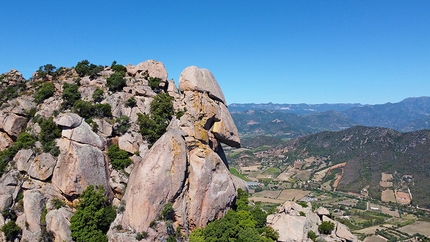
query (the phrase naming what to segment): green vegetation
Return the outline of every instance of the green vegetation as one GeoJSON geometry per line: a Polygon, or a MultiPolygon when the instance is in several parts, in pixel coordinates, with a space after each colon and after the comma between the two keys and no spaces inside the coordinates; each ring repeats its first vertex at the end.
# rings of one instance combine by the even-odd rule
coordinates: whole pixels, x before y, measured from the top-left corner
{"type": "Polygon", "coordinates": [[[131,125],[130,124],[130,119],[128,116],[124,115],[123,115],[120,117],[115,119],[114,131],[117,135],[121,135],[127,132],[131,125]]]}
{"type": "Polygon", "coordinates": [[[60,152],[58,147],[56,146],[55,139],[61,137],[61,131],[53,121],[53,117],[48,118],[50,119],[45,119],[38,117],[34,119],[40,126],[41,130],[39,136],[39,140],[42,144],[43,150],[45,152],[50,153],[54,156],[58,156],[60,152]]]}
{"type": "Polygon", "coordinates": [[[314,231],[310,230],[309,230],[307,234],[307,237],[313,241],[316,241],[318,237],[314,231]]]}
{"type": "Polygon", "coordinates": [[[63,85],[63,89],[62,100],[63,98],[62,108],[65,109],[73,107],[73,106],[76,101],[81,99],[81,95],[78,90],[78,85],[76,84],[72,84],[64,83],[63,85]]]}
{"type": "MultiPolygon", "coordinates": [[[[19,96],[22,91],[26,90],[26,84],[24,83],[19,83],[21,84],[10,86],[8,86],[3,89],[0,90],[0,105],[10,100],[19,96]]],[[[0,83],[3,76],[4,75],[0,75],[0,83]]]]}
{"type": "Polygon", "coordinates": [[[174,113],[173,106],[173,98],[166,93],[158,93],[154,98],[150,105],[151,115],[146,114],[142,114],[138,113],[138,118],[137,123],[140,129],[140,133],[152,144],[160,138],[164,134],[169,123],[174,113]]]}
{"type": "Polygon", "coordinates": [[[104,98],[104,94],[103,90],[99,89],[101,88],[96,88],[98,89],[95,89],[92,95],[92,99],[93,97],[94,102],[98,103],[102,101],[104,98]]]}
{"type": "Polygon", "coordinates": [[[111,69],[115,72],[121,72],[125,73],[127,70],[125,66],[119,64],[118,65],[116,61],[112,61],[114,62],[111,65],[111,69]]]}
{"type": "Polygon", "coordinates": [[[236,168],[231,167],[229,170],[231,174],[232,174],[242,179],[242,180],[249,181],[250,181],[247,177],[240,173],[239,172],[236,168]]]}
{"type": "Polygon", "coordinates": [[[130,98],[126,100],[125,105],[126,107],[130,107],[131,108],[136,107],[137,103],[134,97],[130,97],[130,98]]]}
{"type": "Polygon", "coordinates": [[[335,226],[334,223],[333,223],[329,221],[323,221],[318,227],[319,232],[323,234],[330,234],[332,230],[333,230],[335,226]]]}
{"type": "Polygon", "coordinates": [[[65,207],[66,203],[62,200],[58,198],[55,198],[51,200],[51,202],[52,206],[56,209],[58,209],[62,207],[65,207]]]}
{"type": "Polygon", "coordinates": [[[219,220],[216,220],[208,224],[206,228],[200,228],[196,229],[190,234],[190,242],[203,241],[261,241],[265,242],[272,241],[276,241],[279,235],[270,227],[266,227],[265,225],[267,213],[261,210],[261,208],[257,206],[250,206],[248,203],[248,196],[243,190],[239,189],[236,204],[236,210],[229,210],[223,218],[219,220]]]}
{"type": "Polygon", "coordinates": [[[76,71],[80,77],[89,76],[90,76],[91,80],[93,78],[100,72],[104,69],[104,67],[100,65],[97,66],[97,65],[91,63],[87,60],[83,60],[80,62],[78,62],[75,68],[76,71]]]}
{"type": "Polygon", "coordinates": [[[307,202],[301,201],[296,202],[304,208],[307,208],[308,206],[307,202]]]}
{"type": "Polygon", "coordinates": [[[5,170],[7,165],[13,158],[18,151],[22,149],[28,149],[33,147],[35,143],[35,139],[31,134],[24,132],[23,132],[18,135],[17,139],[13,144],[13,145],[8,148],[4,150],[0,151],[0,177],[2,176],[5,170]]]}
{"type": "Polygon", "coordinates": [[[6,238],[10,241],[14,241],[21,233],[21,228],[17,225],[16,225],[15,221],[10,221],[5,224],[4,224],[0,230],[5,234],[6,238]]]}
{"type": "Polygon", "coordinates": [[[46,82],[42,84],[42,85],[37,91],[34,97],[35,102],[39,104],[40,103],[41,103],[46,99],[53,96],[55,92],[55,87],[53,83],[51,82],[46,82]]]}
{"type": "Polygon", "coordinates": [[[79,199],[79,204],[75,213],[70,220],[71,237],[77,242],[99,242],[108,241],[106,234],[110,225],[116,217],[115,209],[109,204],[108,198],[104,195],[105,191],[102,187],[95,187],[90,184],[82,193],[79,199]]]}
{"type": "Polygon", "coordinates": [[[114,72],[111,76],[107,78],[107,86],[109,90],[113,92],[120,91],[126,86],[126,82],[124,78],[125,73],[123,72],[114,72]]]}
{"type": "Polygon", "coordinates": [[[157,93],[160,91],[160,87],[159,85],[161,81],[161,79],[156,77],[149,77],[148,82],[148,84],[153,91],[157,93]]]}
{"type": "Polygon", "coordinates": [[[114,169],[119,170],[123,169],[127,167],[132,164],[129,153],[127,151],[119,149],[118,145],[112,144],[108,149],[108,150],[107,154],[110,159],[110,163],[111,163],[114,169]]]}
{"type": "Polygon", "coordinates": [[[165,204],[161,213],[159,216],[159,220],[165,220],[165,221],[169,220],[173,221],[174,217],[174,212],[173,208],[172,203],[169,202],[165,204]]]}
{"type": "Polygon", "coordinates": [[[92,102],[80,100],[79,100],[75,102],[73,107],[73,111],[80,115],[80,116],[85,118],[98,117],[112,117],[111,106],[108,104],[94,104],[93,106],[92,102]]]}

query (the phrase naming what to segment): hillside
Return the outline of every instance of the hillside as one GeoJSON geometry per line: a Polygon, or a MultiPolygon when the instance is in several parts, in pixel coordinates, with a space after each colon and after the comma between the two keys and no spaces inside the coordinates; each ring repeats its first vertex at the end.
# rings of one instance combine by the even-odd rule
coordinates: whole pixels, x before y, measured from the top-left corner
{"type": "MultiPolygon", "coordinates": [[[[412,204],[422,207],[430,208],[430,196],[428,192],[430,188],[430,158],[428,154],[430,150],[430,130],[424,130],[402,133],[391,129],[376,127],[355,126],[338,132],[327,131],[298,138],[285,142],[270,140],[271,145],[263,145],[255,148],[251,146],[243,146],[252,149],[241,152],[229,153],[228,157],[234,167],[251,167],[256,165],[260,166],[260,170],[269,170],[268,167],[276,167],[277,171],[270,176],[273,181],[293,182],[294,187],[320,188],[326,186],[342,191],[365,195],[381,200],[381,192],[388,190],[407,193],[412,192],[412,204]],[[335,172],[342,175],[334,187],[333,182],[337,175],[330,176],[329,168],[337,164],[344,164],[340,170],[333,168],[335,172]],[[382,178],[383,173],[392,175],[389,186],[381,186],[381,181],[387,181],[382,178]]],[[[256,173],[255,177],[267,177],[256,173]]],[[[283,183],[274,183],[278,186],[283,183]]],[[[244,142],[249,145],[249,140],[244,142]]]]}
{"type": "Polygon", "coordinates": [[[372,126],[390,128],[404,132],[430,128],[430,97],[421,97],[417,98],[408,98],[398,103],[389,103],[377,105],[345,104],[239,104],[232,104],[229,106],[241,136],[269,135],[281,138],[293,138],[323,131],[337,131],[357,125],[372,126]]]}

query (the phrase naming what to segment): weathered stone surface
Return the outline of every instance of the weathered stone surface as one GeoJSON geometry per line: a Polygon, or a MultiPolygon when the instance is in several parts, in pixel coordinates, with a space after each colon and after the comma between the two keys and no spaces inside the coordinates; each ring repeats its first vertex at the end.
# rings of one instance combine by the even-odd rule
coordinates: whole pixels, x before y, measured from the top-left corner
{"type": "Polygon", "coordinates": [[[13,198],[14,200],[19,190],[20,181],[19,180],[19,172],[15,170],[12,170],[5,174],[0,178],[0,211],[2,211],[7,208],[9,208],[12,204],[13,198]]]}
{"type": "Polygon", "coordinates": [[[320,224],[320,220],[318,216],[311,211],[311,206],[304,208],[300,205],[290,201],[287,201],[282,205],[278,208],[279,212],[275,214],[269,215],[267,218],[267,224],[279,232],[279,236],[278,241],[299,242],[306,241],[308,231],[311,230],[318,234],[318,225],[320,224]],[[301,211],[305,216],[300,215],[301,211]]]}
{"type": "Polygon", "coordinates": [[[191,227],[200,227],[204,226],[210,221],[222,217],[231,206],[236,195],[236,190],[235,188],[229,172],[218,155],[208,147],[204,148],[202,147],[190,151],[189,170],[189,185],[188,196],[192,198],[189,202],[187,210],[188,223],[189,223],[191,227]]]}
{"type": "Polygon", "coordinates": [[[43,181],[47,180],[52,175],[56,162],[56,160],[51,154],[47,153],[42,153],[34,158],[28,170],[28,174],[33,178],[43,181]]]}
{"type": "Polygon", "coordinates": [[[338,237],[345,240],[346,241],[358,241],[358,238],[350,232],[348,228],[343,224],[336,221],[336,227],[335,231],[337,237],[338,237]]]}
{"type": "Polygon", "coordinates": [[[10,137],[12,137],[16,138],[21,131],[22,131],[27,120],[26,118],[12,113],[5,113],[1,111],[0,112],[0,129],[5,131],[10,137]]]}
{"type": "Polygon", "coordinates": [[[58,242],[72,242],[70,227],[70,218],[72,217],[73,213],[66,208],[65,209],[64,207],[57,210],[53,210],[48,212],[46,215],[46,227],[47,231],[49,231],[53,233],[55,240],[53,241],[58,242]]]}
{"type": "Polygon", "coordinates": [[[79,126],[80,126],[84,119],[77,114],[73,113],[63,113],[59,115],[54,119],[55,124],[62,126],[66,128],[75,128],[79,126]]]}
{"type": "Polygon", "coordinates": [[[45,201],[43,194],[36,190],[31,190],[27,191],[24,191],[24,199],[23,199],[25,219],[25,225],[26,225],[23,229],[22,240],[26,239],[28,241],[32,241],[40,236],[41,232],[40,221],[42,212],[44,207],[45,201]]]}
{"type": "Polygon", "coordinates": [[[64,138],[62,138],[58,143],[61,151],[53,174],[52,183],[56,186],[67,196],[75,196],[81,194],[84,189],[89,185],[103,185],[106,191],[110,191],[108,183],[108,177],[107,164],[103,152],[99,149],[90,145],[77,143],[64,138]]]}
{"type": "Polygon", "coordinates": [[[2,88],[5,88],[10,86],[14,86],[18,84],[26,82],[25,81],[25,79],[20,72],[14,69],[11,69],[10,71],[1,75],[0,84],[2,88]]]}
{"type": "Polygon", "coordinates": [[[39,115],[45,118],[49,118],[49,117],[53,116],[55,110],[59,110],[61,108],[62,100],[61,98],[57,97],[53,96],[55,97],[51,97],[43,101],[43,102],[40,106],[40,108],[38,112],[36,112],[36,115],[39,115]]]}
{"type": "Polygon", "coordinates": [[[0,150],[3,150],[9,147],[13,144],[13,140],[7,135],[8,134],[0,131],[0,150]]]}
{"type": "Polygon", "coordinates": [[[138,73],[145,72],[143,71],[148,71],[149,77],[155,77],[159,78],[163,81],[167,80],[168,75],[163,63],[155,61],[156,60],[148,60],[139,64],[135,66],[127,66],[127,72],[129,75],[134,76],[138,73]]]}
{"type": "Polygon", "coordinates": [[[210,96],[221,101],[225,104],[226,103],[224,95],[218,83],[211,72],[207,69],[199,68],[195,66],[190,66],[183,70],[180,75],[179,82],[179,87],[181,91],[191,91],[208,92],[210,96]]]}
{"type": "Polygon", "coordinates": [[[153,146],[145,157],[143,161],[136,165],[131,174],[124,198],[125,204],[125,209],[121,223],[124,228],[131,228],[136,231],[144,231],[149,227],[149,223],[157,218],[158,214],[162,211],[164,205],[173,199],[182,190],[184,185],[186,172],[187,156],[185,146],[185,142],[180,132],[171,130],[164,134],[153,146]]]}
{"type": "Polygon", "coordinates": [[[96,133],[100,136],[105,137],[111,136],[113,131],[113,125],[108,122],[107,121],[102,119],[98,119],[94,118],[93,121],[97,124],[98,128],[98,132],[96,133]]]}
{"type": "Polygon", "coordinates": [[[36,104],[33,97],[25,95],[21,96],[16,98],[8,101],[8,105],[4,108],[3,109],[4,112],[9,113],[13,113],[22,116],[26,116],[31,109],[36,107],[36,104]]]}
{"type": "Polygon", "coordinates": [[[32,160],[33,160],[34,156],[34,152],[32,150],[28,149],[26,150],[22,150],[18,151],[13,159],[13,160],[15,163],[16,167],[18,170],[19,171],[23,171],[27,172],[32,160]]]}
{"type": "Polygon", "coordinates": [[[105,148],[105,142],[102,138],[92,131],[92,129],[89,125],[89,124],[85,122],[81,122],[80,125],[72,129],[63,129],[62,132],[62,136],[72,141],[74,141],[83,144],[87,144],[98,148],[102,150],[105,148]]]}
{"type": "Polygon", "coordinates": [[[330,214],[330,213],[328,209],[324,207],[319,207],[316,212],[319,216],[324,216],[322,215],[329,216],[330,214]]]}
{"type": "Polygon", "coordinates": [[[143,143],[143,140],[142,135],[134,132],[128,132],[118,138],[118,144],[119,148],[133,154],[134,153],[138,151],[139,151],[139,144],[143,143]]]}
{"type": "Polygon", "coordinates": [[[213,124],[212,131],[217,139],[221,142],[233,147],[240,147],[240,140],[237,128],[235,125],[233,120],[227,108],[222,102],[219,106],[221,111],[220,110],[220,115],[219,120],[213,124]]]}

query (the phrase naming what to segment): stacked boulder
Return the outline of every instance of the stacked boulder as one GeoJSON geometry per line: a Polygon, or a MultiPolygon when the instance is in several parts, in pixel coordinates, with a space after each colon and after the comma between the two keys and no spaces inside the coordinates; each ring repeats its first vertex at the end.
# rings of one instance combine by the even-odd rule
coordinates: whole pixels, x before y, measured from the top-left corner
{"type": "Polygon", "coordinates": [[[181,229],[183,233],[188,234],[194,228],[206,226],[208,222],[222,217],[233,204],[236,194],[236,188],[230,175],[221,143],[236,147],[241,146],[237,130],[228,111],[223,94],[216,80],[208,70],[193,66],[185,69],[180,75],[179,86],[182,94],[175,100],[175,106],[185,110],[184,114],[179,120],[175,118],[171,121],[166,133],[155,143],[142,160],[132,171],[122,203],[125,208],[124,212],[118,215],[108,234],[111,241],[129,241],[135,239],[135,234],[143,232],[148,233],[148,241],[161,239],[168,233],[164,229],[167,225],[160,220],[160,215],[167,204],[171,204],[174,212],[173,227],[181,229]],[[117,232],[117,227],[125,229],[117,232]]]}

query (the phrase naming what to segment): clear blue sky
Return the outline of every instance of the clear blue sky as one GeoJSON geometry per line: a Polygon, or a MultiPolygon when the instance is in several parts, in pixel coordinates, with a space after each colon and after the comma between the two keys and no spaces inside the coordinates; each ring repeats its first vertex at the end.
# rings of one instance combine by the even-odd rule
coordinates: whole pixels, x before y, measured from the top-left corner
{"type": "Polygon", "coordinates": [[[0,73],[6,72],[13,68],[20,70],[27,79],[39,66],[50,63],[58,67],[65,66],[70,67],[84,59],[96,64],[110,65],[114,59],[121,64],[137,64],[148,59],[154,59],[164,63],[171,79],[178,81],[180,72],[187,66],[194,65],[211,70],[222,87],[228,103],[354,103],[373,104],[400,101],[407,97],[430,96],[430,1],[409,1],[381,0],[361,1],[352,0],[324,1],[292,1],[288,0],[254,1],[167,1],[53,1],[49,0],[39,1],[1,1],[0,28],[0,73]]]}

